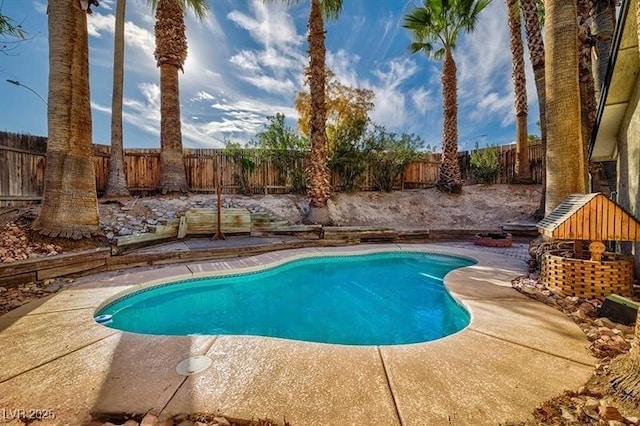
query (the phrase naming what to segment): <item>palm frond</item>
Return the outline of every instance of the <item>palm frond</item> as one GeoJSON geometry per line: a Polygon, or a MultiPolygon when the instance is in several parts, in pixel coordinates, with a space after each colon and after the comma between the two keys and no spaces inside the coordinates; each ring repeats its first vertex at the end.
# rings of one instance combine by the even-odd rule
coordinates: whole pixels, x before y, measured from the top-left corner
{"type": "Polygon", "coordinates": [[[478,14],[490,4],[492,0],[423,0],[423,5],[412,9],[404,18],[403,27],[409,30],[412,34],[413,41],[409,48],[411,52],[416,53],[422,51],[436,59],[440,58],[446,50],[455,48],[460,31],[469,32],[473,31],[478,20],[478,14]]]}
{"type": "Polygon", "coordinates": [[[343,0],[322,0],[322,5],[321,3],[323,13],[323,17],[328,20],[336,19],[339,18],[343,8],[343,0]]]}
{"type": "MultiPolygon", "coordinates": [[[[207,0],[179,0],[181,6],[184,11],[188,9],[192,11],[196,16],[200,20],[204,19],[206,16],[210,6],[207,0]]],[[[159,0],[147,0],[147,3],[154,11],[157,7],[159,0]]]]}

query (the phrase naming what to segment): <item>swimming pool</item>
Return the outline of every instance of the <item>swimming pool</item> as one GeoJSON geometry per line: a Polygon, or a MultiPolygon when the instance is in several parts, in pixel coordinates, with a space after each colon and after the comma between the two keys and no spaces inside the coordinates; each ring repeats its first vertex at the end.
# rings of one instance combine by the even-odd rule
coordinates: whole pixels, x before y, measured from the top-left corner
{"type": "Polygon", "coordinates": [[[297,260],[256,272],[180,281],[142,289],[125,295],[107,304],[96,313],[96,318],[109,327],[137,333],[169,335],[258,335],[316,342],[355,345],[390,345],[423,342],[437,339],[456,332],[467,326],[470,320],[468,312],[450,296],[443,282],[444,275],[454,269],[472,265],[474,261],[466,258],[439,254],[408,252],[386,252],[370,254],[314,257],[297,260]]]}

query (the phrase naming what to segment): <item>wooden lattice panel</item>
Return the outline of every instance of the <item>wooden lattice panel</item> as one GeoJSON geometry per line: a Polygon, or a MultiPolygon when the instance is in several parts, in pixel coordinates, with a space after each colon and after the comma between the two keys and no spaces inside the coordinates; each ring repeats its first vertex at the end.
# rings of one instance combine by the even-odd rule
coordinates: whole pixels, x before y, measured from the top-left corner
{"type": "Polygon", "coordinates": [[[556,255],[552,252],[547,252],[544,256],[541,271],[541,279],[543,284],[552,289],[561,290],[564,294],[586,298],[605,297],[613,293],[625,296],[631,296],[633,287],[633,261],[627,258],[616,257],[609,260],[595,261],[561,257],[556,255]]]}

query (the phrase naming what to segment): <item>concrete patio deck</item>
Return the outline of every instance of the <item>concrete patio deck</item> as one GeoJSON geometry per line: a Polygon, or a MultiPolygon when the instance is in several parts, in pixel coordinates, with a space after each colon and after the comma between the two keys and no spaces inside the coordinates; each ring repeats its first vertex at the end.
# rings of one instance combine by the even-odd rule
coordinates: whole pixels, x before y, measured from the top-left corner
{"type": "Polygon", "coordinates": [[[232,260],[194,263],[146,270],[104,274],[81,278],[81,285],[27,305],[0,317],[0,417],[0,424],[21,424],[7,417],[11,410],[52,410],[56,417],[40,424],[81,424],[90,422],[92,412],[156,413],[163,419],[185,412],[209,412],[237,418],[270,418],[277,421],[288,420],[293,426],[338,424],[343,425],[494,425],[500,422],[525,419],[537,405],[567,389],[576,389],[589,378],[595,364],[587,349],[588,343],[580,329],[561,313],[520,294],[510,287],[510,279],[523,273],[526,265],[520,258],[456,246],[436,244],[389,244],[289,250],[232,260]],[[96,324],[92,319],[97,307],[120,292],[137,288],[142,283],[241,269],[250,269],[295,258],[328,253],[351,253],[389,250],[415,250],[465,255],[478,259],[477,265],[453,271],[444,280],[451,293],[471,311],[471,324],[461,332],[433,342],[396,346],[343,346],[248,336],[165,337],[125,333],[96,324]],[[187,377],[176,374],[175,366],[183,359],[196,355],[207,355],[214,363],[206,371],[187,377]]]}

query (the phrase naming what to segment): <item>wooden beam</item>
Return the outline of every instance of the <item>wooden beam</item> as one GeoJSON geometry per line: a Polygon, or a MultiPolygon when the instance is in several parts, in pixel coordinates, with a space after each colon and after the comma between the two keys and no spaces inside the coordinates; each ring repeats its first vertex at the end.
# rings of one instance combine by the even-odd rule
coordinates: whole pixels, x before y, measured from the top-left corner
{"type": "Polygon", "coordinates": [[[37,280],[43,280],[68,275],[79,272],[90,270],[104,266],[106,267],[107,262],[105,258],[91,261],[75,263],[70,263],[64,266],[53,268],[38,270],[37,273],[37,280]]]}
{"type": "Polygon", "coordinates": [[[86,262],[99,259],[107,259],[110,255],[110,248],[106,247],[99,248],[77,252],[65,253],[53,256],[43,257],[24,260],[6,264],[0,264],[0,277],[4,277],[28,272],[32,272],[45,269],[64,266],[76,262],[86,262]]]}
{"type": "Polygon", "coordinates": [[[45,157],[46,155],[46,151],[44,152],[28,150],[2,145],[0,145],[0,151],[8,151],[20,153],[28,154],[45,157]]]}
{"type": "Polygon", "coordinates": [[[40,201],[42,200],[42,196],[16,196],[4,195],[0,195],[0,201],[40,201]]]}
{"type": "Polygon", "coordinates": [[[181,216],[180,219],[177,235],[177,239],[181,239],[185,237],[187,233],[187,220],[186,216],[181,216]]]}

